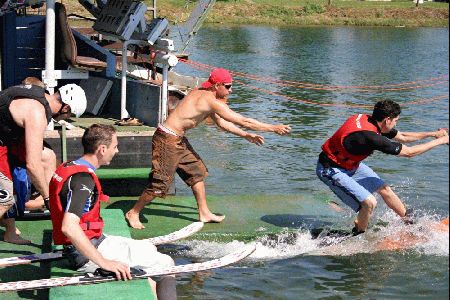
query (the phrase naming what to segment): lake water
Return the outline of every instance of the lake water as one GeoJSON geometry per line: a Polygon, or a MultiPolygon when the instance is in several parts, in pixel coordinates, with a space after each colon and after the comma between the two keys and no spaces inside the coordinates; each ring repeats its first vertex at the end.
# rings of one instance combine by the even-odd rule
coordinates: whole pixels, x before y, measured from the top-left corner
{"type": "MultiPolygon", "coordinates": [[[[380,99],[392,99],[402,104],[403,111],[397,127],[400,131],[429,131],[449,126],[449,99],[440,97],[448,94],[449,52],[449,28],[430,28],[276,27],[243,26],[237,27],[216,26],[202,28],[190,48],[192,61],[257,76],[258,80],[237,76],[229,102],[231,108],[247,116],[271,123],[283,123],[292,125],[292,134],[284,137],[263,133],[267,143],[261,148],[210,126],[203,125],[189,132],[188,137],[209,168],[210,174],[206,182],[208,195],[229,196],[229,201],[239,201],[241,195],[254,195],[255,201],[260,197],[274,197],[271,205],[283,207],[283,198],[301,196],[307,205],[324,205],[324,200],[339,200],[315,177],[315,165],[322,144],[348,116],[357,113],[371,113],[370,109],[356,106],[371,106],[380,99]],[[316,84],[313,89],[295,85],[293,81],[316,84]],[[272,84],[273,80],[283,81],[284,85],[272,84]],[[330,89],[329,86],[347,86],[341,89],[330,89]],[[385,89],[374,89],[370,87],[383,85],[385,89]],[[356,89],[348,86],[369,86],[356,89]],[[418,100],[426,103],[409,103],[418,100]]],[[[262,238],[255,254],[234,267],[179,277],[178,292],[182,299],[449,299],[449,250],[448,233],[425,233],[431,240],[406,251],[374,252],[374,240],[404,227],[380,199],[368,234],[346,244],[342,251],[326,255],[317,254],[320,248],[301,227],[294,241],[269,243],[262,238]]],[[[449,147],[441,146],[416,158],[407,159],[377,153],[366,161],[397,192],[407,205],[419,212],[419,223],[405,230],[420,232],[428,221],[447,217],[449,213],[449,147]]],[[[223,255],[240,246],[242,242],[192,242],[196,249],[183,254],[201,259],[223,255]]],[[[208,77],[208,70],[180,64],[175,70],[182,74],[208,77]]],[[[350,226],[355,215],[346,210],[333,216],[332,224],[350,226]]],[[[178,181],[178,195],[190,195],[191,191],[178,181]]],[[[260,217],[265,215],[264,208],[257,207],[252,213],[260,217]]],[[[288,210],[286,214],[302,216],[300,205],[298,211],[288,210]]]]}

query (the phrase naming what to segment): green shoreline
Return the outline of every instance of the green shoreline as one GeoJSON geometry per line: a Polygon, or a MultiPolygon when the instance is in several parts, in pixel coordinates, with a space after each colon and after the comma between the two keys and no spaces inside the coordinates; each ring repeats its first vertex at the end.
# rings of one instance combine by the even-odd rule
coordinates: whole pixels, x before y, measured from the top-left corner
{"type": "MultiPolygon", "coordinates": [[[[328,0],[223,0],[217,1],[205,20],[205,24],[250,25],[292,25],[307,26],[316,25],[339,26],[343,25],[352,26],[378,26],[401,27],[449,27],[449,4],[441,2],[426,2],[417,7],[413,1],[383,1],[331,0],[331,5],[328,5],[328,0]]],[[[159,0],[157,4],[157,16],[167,18],[173,23],[180,23],[186,20],[197,1],[189,0],[159,0]]],[[[68,13],[76,13],[84,16],[91,17],[89,13],[81,7],[77,0],[69,0],[64,4],[68,5],[68,13]]],[[[152,0],[145,0],[146,6],[151,6],[152,0]]]]}

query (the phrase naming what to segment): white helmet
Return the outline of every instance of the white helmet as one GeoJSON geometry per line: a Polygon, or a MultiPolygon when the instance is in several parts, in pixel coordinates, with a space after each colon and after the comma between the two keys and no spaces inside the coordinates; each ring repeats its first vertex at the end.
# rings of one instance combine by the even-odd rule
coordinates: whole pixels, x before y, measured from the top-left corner
{"type": "Polygon", "coordinates": [[[87,101],[85,93],[83,89],[79,86],[75,84],[68,84],[59,88],[59,92],[61,97],[62,102],[70,106],[72,112],[77,118],[81,116],[85,111],[87,106],[87,101]]]}

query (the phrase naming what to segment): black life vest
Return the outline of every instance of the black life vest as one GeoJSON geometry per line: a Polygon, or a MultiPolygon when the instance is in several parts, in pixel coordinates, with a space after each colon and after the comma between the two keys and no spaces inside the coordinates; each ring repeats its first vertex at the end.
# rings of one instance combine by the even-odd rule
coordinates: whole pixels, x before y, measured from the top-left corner
{"type": "Polygon", "coordinates": [[[31,99],[37,101],[43,105],[45,109],[47,123],[51,122],[52,112],[48,102],[45,97],[45,89],[34,85],[17,85],[19,86],[14,86],[0,92],[0,140],[3,145],[7,145],[12,144],[20,140],[24,134],[24,128],[17,125],[13,119],[9,109],[11,103],[14,99],[21,98],[31,99]]]}

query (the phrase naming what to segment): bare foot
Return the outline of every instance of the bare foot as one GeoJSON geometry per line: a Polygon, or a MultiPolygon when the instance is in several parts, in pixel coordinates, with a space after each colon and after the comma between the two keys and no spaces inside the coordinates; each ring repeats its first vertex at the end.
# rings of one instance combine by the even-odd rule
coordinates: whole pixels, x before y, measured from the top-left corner
{"type": "Polygon", "coordinates": [[[21,245],[31,244],[31,241],[29,240],[24,239],[19,235],[14,233],[10,234],[5,233],[4,237],[4,241],[9,243],[21,245]]]}
{"type": "Polygon", "coordinates": [[[43,200],[42,196],[38,196],[38,197],[32,200],[30,198],[30,200],[26,202],[25,207],[26,209],[34,211],[44,211],[45,209],[44,198],[43,200]]]}
{"type": "Polygon", "coordinates": [[[137,212],[137,214],[133,212],[130,209],[125,215],[125,217],[130,227],[137,229],[143,229],[146,227],[140,222],[139,218],[139,214],[137,212]]]}
{"type": "Polygon", "coordinates": [[[340,205],[333,201],[332,201],[328,203],[329,205],[334,211],[339,212],[343,212],[344,210],[340,205]]]}
{"type": "Polygon", "coordinates": [[[199,219],[201,222],[208,223],[218,223],[222,222],[225,218],[225,216],[219,216],[211,213],[205,216],[200,216],[199,219]]]}
{"type": "MultiPolygon", "coordinates": [[[[2,219],[0,219],[0,225],[1,227],[5,227],[5,229],[7,225],[6,224],[4,220],[2,219]]],[[[16,235],[20,235],[21,233],[21,231],[16,227],[15,226],[15,231],[16,235]]]]}

